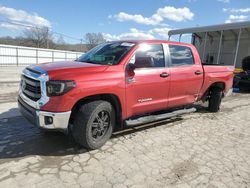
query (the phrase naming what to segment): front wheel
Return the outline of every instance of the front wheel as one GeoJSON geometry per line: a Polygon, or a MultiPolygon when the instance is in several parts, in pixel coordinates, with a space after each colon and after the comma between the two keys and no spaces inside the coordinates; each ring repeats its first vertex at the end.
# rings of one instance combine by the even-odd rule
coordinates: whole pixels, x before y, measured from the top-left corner
{"type": "Polygon", "coordinates": [[[105,144],[107,140],[111,137],[113,131],[113,127],[115,122],[115,112],[113,107],[109,102],[98,100],[99,101],[95,101],[84,104],[79,110],[76,115],[72,129],[72,133],[75,140],[78,143],[86,148],[91,149],[95,149],[99,148],[105,144]]]}
{"type": "Polygon", "coordinates": [[[222,90],[218,88],[215,88],[211,90],[209,101],[208,110],[211,112],[217,112],[221,109],[220,108],[222,97],[222,90]]]}

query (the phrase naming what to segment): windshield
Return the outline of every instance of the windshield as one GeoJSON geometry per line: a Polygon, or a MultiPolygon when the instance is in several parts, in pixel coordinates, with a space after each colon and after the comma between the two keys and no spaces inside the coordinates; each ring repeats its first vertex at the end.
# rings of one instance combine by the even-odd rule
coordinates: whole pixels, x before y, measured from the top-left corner
{"type": "Polygon", "coordinates": [[[78,58],[77,61],[91,63],[95,64],[110,65],[115,65],[119,63],[120,61],[135,44],[134,43],[126,42],[110,42],[106,43],[103,43],[92,49],[78,58]]]}

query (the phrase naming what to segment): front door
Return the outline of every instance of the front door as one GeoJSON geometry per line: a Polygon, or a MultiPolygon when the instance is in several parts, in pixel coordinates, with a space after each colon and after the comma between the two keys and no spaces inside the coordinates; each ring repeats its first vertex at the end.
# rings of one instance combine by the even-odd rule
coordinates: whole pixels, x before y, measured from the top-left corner
{"type": "Polygon", "coordinates": [[[127,112],[127,116],[129,117],[134,115],[145,114],[145,113],[159,110],[167,108],[168,102],[168,96],[170,83],[169,70],[166,66],[166,60],[165,62],[164,52],[162,44],[153,44],[141,44],[137,50],[136,50],[135,54],[129,63],[134,64],[135,70],[134,68],[133,74],[129,73],[126,74],[126,90],[127,112]]]}

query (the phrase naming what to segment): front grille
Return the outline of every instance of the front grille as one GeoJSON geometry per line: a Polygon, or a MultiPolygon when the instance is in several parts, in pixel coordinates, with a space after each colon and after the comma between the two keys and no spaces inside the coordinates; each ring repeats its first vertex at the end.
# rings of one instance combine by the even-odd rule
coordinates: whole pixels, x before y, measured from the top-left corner
{"type": "Polygon", "coordinates": [[[38,101],[41,97],[41,92],[40,81],[30,78],[24,75],[22,77],[21,85],[21,89],[24,95],[30,99],[34,101],[38,101]]]}

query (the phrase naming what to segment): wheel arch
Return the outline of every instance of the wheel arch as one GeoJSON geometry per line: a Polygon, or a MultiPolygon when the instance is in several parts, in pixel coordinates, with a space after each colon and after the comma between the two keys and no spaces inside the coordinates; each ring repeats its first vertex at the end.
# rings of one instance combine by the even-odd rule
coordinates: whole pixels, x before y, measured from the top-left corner
{"type": "Polygon", "coordinates": [[[95,101],[98,100],[103,100],[109,102],[114,107],[116,116],[116,124],[114,128],[115,130],[121,128],[122,128],[122,109],[121,102],[118,96],[114,94],[107,93],[105,94],[100,94],[88,96],[80,99],[75,103],[71,110],[71,112],[70,123],[73,124],[74,118],[74,117],[81,106],[89,102],[95,101]]]}
{"type": "MultiPolygon", "coordinates": [[[[208,88],[204,94],[202,98],[203,101],[206,101],[208,96],[210,95],[211,91],[215,89],[220,89],[218,90],[224,91],[226,87],[226,86],[225,82],[216,82],[212,84],[208,87],[208,88]]],[[[223,92],[223,96],[224,98],[224,94],[223,92]]]]}

